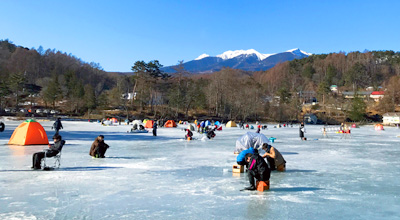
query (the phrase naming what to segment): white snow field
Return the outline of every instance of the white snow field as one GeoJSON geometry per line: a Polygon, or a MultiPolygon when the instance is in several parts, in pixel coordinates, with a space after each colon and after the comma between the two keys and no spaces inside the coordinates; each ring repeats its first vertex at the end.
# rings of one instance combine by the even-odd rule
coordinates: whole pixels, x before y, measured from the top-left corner
{"type": "MultiPolygon", "coordinates": [[[[260,131],[267,136],[277,138],[273,144],[283,155],[287,162],[287,172],[271,172],[270,190],[264,192],[240,190],[249,185],[246,172],[234,177],[231,167],[236,163],[236,157],[233,153],[236,139],[249,131],[236,128],[225,128],[217,133],[214,140],[201,140],[201,136],[196,131],[194,136],[198,140],[188,141],[183,140],[185,126],[181,125],[177,128],[158,128],[158,137],[153,137],[151,132],[134,134],[126,133],[131,127],[126,125],[114,126],[102,126],[98,123],[62,121],[64,129],[59,132],[67,142],[63,149],[60,169],[49,171],[34,171],[30,169],[34,152],[40,151],[48,146],[18,146],[6,145],[13,131],[22,121],[5,120],[6,130],[0,134],[0,219],[400,219],[400,148],[399,141],[400,129],[386,126],[384,131],[375,131],[372,125],[352,129],[351,138],[341,138],[341,134],[328,131],[328,138],[322,138],[321,126],[306,125],[306,136],[309,141],[301,141],[299,137],[298,126],[291,128],[275,128],[270,124],[267,130],[260,131]],[[94,159],[88,155],[89,149],[95,138],[101,134],[105,136],[105,142],[111,145],[104,159],[94,159]]],[[[55,132],[51,128],[53,121],[41,122],[50,139],[55,132]]]]}

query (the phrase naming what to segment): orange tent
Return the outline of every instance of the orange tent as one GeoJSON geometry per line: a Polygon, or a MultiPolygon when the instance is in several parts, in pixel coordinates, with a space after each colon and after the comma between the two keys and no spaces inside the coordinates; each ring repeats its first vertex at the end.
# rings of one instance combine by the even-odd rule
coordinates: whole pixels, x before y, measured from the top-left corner
{"type": "Polygon", "coordinates": [[[168,120],[165,124],[164,127],[168,127],[172,128],[173,127],[177,127],[176,123],[174,123],[176,122],[172,120],[168,120]]]}
{"type": "Polygon", "coordinates": [[[8,144],[19,145],[44,145],[49,144],[48,138],[46,133],[44,129],[41,124],[31,119],[29,119],[19,125],[14,131],[8,143],[8,144]]]}
{"type": "Polygon", "coordinates": [[[147,120],[144,127],[147,128],[153,128],[154,121],[152,120],[147,120]]]}

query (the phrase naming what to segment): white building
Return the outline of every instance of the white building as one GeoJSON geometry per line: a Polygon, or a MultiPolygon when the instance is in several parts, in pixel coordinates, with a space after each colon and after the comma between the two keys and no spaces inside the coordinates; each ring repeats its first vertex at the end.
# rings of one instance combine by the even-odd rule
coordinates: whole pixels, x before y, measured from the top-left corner
{"type": "Polygon", "coordinates": [[[385,113],[383,116],[383,124],[386,125],[396,125],[400,124],[400,112],[388,112],[390,113],[385,113]]]}

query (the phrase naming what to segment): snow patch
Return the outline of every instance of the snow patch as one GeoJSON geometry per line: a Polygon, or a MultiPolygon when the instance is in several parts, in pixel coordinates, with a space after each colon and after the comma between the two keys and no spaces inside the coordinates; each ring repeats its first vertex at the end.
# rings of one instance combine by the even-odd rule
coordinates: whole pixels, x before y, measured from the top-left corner
{"type": "Polygon", "coordinates": [[[296,55],[305,55],[309,56],[313,54],[312,53],[308,53],[299,49],[300,48],[293,48],[295,49],[288,50],[285,52],[290,52],[296,55]]]}
{"type": "Polygon", "coordinates": [[[203,53],[205,54],[202,54],[198,57],[194,60],[200,60],[204,58],[211,56],[210,55],[203,53]]]}
{"type": "Polygon", "coordinates": [[[253,49],[248,49],[250,50],[238,50],[232,51],[230,50],[225,52],[221,54],[216,56],[217,57],[219,57],[225,60],[234,58],[235,57],[242,55],[248,55],[246,56],[253,55],[253,54],[257,56],[259,60],[263,60],[272,55],[275,55],[273,54],[262,54],[257,51],[253,49]]]}

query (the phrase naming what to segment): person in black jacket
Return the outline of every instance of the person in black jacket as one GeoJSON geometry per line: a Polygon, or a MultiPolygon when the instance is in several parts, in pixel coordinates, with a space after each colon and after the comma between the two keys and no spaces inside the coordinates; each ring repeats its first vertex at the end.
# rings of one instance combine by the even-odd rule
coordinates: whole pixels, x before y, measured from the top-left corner
{"type": "Polygon", "coordinates": [[[248,176],[250,184],[250,186],[245,188],[247,190],[256,190],[255,181],[256,178],[259,181],[268,181],[270,177],[270,172],[271,172],[265,160],[259,155],[257,150],[255,149],[254,155],[250,153],[246,154],[245,158],[249,165],[248,172],[248,176]]]}
{"type": "Polygon", "coordinates": [[[154,122],[153,125],[153,136],[157,136],[157,122],[154,122]]]}
{"type": "Polygon", "coordinates": [[[54,144],[50,145],[49,143],[49,149],[46,149],[46,151],[38,152],[33,154],[32,158],[33,164],[31,168],[36,170],[37,169],[41,169],[41,161],[45,156],[48,157],[52,157],[57,155],[62,149],[65,142],[60,135],[56,134],[53,136],[54,144]]]}
{"type": "Polygon", "coordinates": [[[305,131],[304,122],[301,122],[299,129],[299,135],[301,139],[302,140],[306,140],[306,138],[304,136],[305,131]]]}
{"type": "Polygon", "coordinates": [[[61,118],[57,118],[55,122],[54,123],[52,128],[54,128],[56,132],[55,134],[58,134],[60,129],[64,129],[63,128],[61,121],[61,118]]]}

